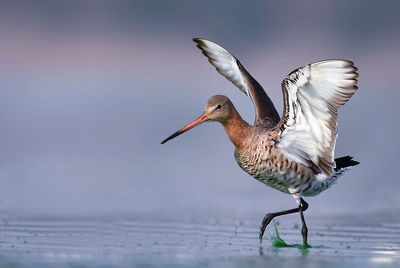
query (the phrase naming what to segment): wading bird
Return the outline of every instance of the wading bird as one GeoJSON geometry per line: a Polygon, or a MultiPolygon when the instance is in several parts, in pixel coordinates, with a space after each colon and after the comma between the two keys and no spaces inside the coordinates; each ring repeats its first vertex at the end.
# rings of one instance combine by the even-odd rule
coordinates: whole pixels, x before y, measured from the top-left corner
{"type": "Polygon", "coordinates": [[[315,196],[328,188],[352,166],[359,164],[349,156],[334,159],[334,151],[337,135],[338,108],[346,103],[357,89],[357,69],[350,60],[326,60],[306,65],[295,70],[288,75],[281,84],[284,98],[284,108],[282,117],[280,118],[272,102],[258,82],[250,75],[237,58],[218,45],[208,40],[195,38],[194,41],[218,72],[251,98],[254,104],[256,113],[254,127],[242,119],[232,103],[226,96],[218,95],[211,97],[208,101],[203,114],[197,119],[161,142],[163,144],[173,138],[206,121],[216,121],[221,123],[235,147],[235,158],[239,166],[245,171],[259,181],[284,193],[292,195],[298,204],[297,208],[267,214],[262,221],[259,234],[260,243],[266,228],[273,218],[287,214],[299,212],[302,223],[301,233],[303,238],[303,245],[308,247],[307,238],[308,231],[304,218],[303,212],[308,208],[308,204],[303,200],[302,196],[315,196]]]}

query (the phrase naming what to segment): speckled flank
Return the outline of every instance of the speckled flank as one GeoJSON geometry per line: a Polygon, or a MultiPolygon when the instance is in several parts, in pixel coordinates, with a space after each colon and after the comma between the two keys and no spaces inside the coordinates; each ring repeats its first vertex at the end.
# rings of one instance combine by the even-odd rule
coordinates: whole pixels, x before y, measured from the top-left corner
{"type": "Polygon", "coordinates": [[[344,173],[344,169],[337,172],[330,178],[321,173],[317,173],[307,166],[292,161],[285,157],[279,149],[275,145],[279,138],[275,130],[270,131],[259,128],[253,128],[251,133],[244,140],[240,146],[236,146],[235,154],[235,158],[240,167],[249,174],[261,182],[280,191],[288,194],[309,196],[316,195],[326,189],[335,182],[338,177],[344,173]]]}

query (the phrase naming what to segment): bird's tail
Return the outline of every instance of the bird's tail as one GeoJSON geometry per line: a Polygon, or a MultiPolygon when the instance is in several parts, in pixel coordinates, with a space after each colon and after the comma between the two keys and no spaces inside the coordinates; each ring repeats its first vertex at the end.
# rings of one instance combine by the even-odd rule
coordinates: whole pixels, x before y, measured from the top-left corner
{"type": "Polygon", "coordinates": [[[346,157],[342,157],[335,159],[336,168],[335,166],[335,168],[332,177],[327,177],[322,173],[321,172],[322,177],[317,176],[317,180],[313,182],[311,187],[302,193],[302,195],[309,196],[311,196],[316,195],[325,190],[337,182],[337,179],[343,175],[343,174],[354,166],[358,165],[360,163],[351,159],[354,159],[353,158],[349,156],[344,156],[346,157]]]}
{"type": "Polygon", "coordinates": [[[346,156],[344,157],[336,158],[335,161],[336,166],[334,170],[334,176],[335,174],[335,173],[342,172],[342,173],[349,169],[350,167],[358,165],[359,163],[359,162],[352,159],[354,158],[350,156],[346,156]]]}
{"type": "Polygon", "coordinates": [[[349,156],[343,156],[345,157],[336,158],[335,161],[336,167],[334,168],[334,172],[332,176],[329,180],[330,181],[330,185],[334,184],[339,177],[340,177],[346,172],[352,168],[352,167],[357,165],[360,164],[358,161],[353,160],[353,157],[349,156]]]}

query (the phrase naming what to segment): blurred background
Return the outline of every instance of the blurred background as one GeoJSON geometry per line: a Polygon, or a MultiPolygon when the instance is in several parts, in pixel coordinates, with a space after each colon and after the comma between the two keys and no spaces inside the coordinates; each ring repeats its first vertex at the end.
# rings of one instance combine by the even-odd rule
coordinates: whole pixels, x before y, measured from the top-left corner
{"type": "Polygon", "coordinates": [[[242,116],[251,124],[254,119],[253,102],[217,73],[191,41],[192,37],[203,37],[215,41],[239,58],[248,71],[262,84],[280,113],[282,109],[281,82],[289,72],[305,64],[329,58],[351,59],[359,69],[359,90],[339,113],[339,135],[336,147],[336,156],[352,155],[361,163],[330,189],[316,197],[306,199],[310,205],[309,214],[325,215],[385,212],[396,216],[400,211],[398,165],[400,124],[398,105],[400,94],[398,79],[400,67],[400,1],[251,1],[170,1],[0,1],[0,218],[31,217],[62,217],[135,215],[256,215],[261,218],[265,212],[295,207],[295,202],[292,198],[260,183],[242,171],[233,158],[233,147],[220,125],[215,123],[204,124],[164,145],[159,142],[200,115],[209,97],[218,93],[229,96],[242,116]]]}

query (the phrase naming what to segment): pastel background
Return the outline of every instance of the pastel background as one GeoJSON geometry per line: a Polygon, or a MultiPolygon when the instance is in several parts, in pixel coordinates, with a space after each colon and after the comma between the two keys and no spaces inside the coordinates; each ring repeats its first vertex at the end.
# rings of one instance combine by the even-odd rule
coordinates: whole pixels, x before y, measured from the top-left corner
{"type": "Polygon", "coordinates": [[[256,181],[238,167],[233,157],[233,147],[220,125],[213,123],[205,124],[164,145],[159,142],[201,114],[208,98],[216,94],[228,95],[244,118],[252,124],[254,117],[254,107],[249,99],[215,71],[190,39],[200,37],[213,40],[237,56],[252,75],[262,84],[280,112],[282,108],[281,80],[294,69],[305,64],[329,58],[351,59],[359,69],[359,91],[339,112],[339,136],[336,147],[336,156],[352,155],[361,163],[332,188],[317,197],[307,199],[310,205],[309,214],[325,215],[386,212],[395,215],[400,212],[400,186],[398,156],[400,152],[399,88],[400,52],[400,1],[303,1],[179,1],[0,1],[0,212],[2,218],[27,217],[62,217],[134,215],[257,215],[261,218],[265,212],[294,207],[294,199],[256,181]]]}

